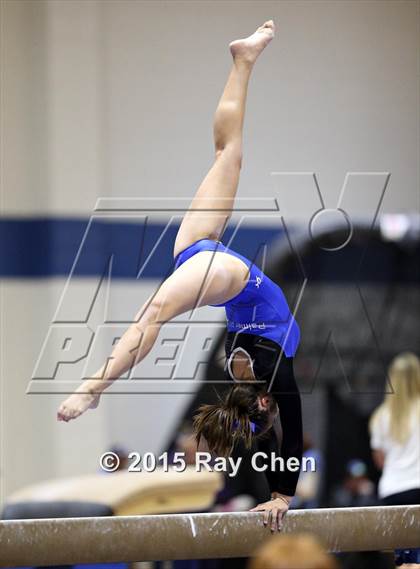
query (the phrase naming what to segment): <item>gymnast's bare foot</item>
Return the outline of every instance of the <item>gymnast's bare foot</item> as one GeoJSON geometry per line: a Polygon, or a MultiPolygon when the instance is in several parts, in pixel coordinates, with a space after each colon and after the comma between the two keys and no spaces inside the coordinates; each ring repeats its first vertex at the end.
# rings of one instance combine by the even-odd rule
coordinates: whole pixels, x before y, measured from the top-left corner
{"type": "Polygon", "coordinates": [[[99,394],[93,394],[75,391],[76,392],[66,399],[60,406],[57,413],[57,420],[66,422],[75,419],[89,409],[94,409],[98,406],[100,397],[99,394]]]}
{"type": "Polygon", "coordinates": [[[275,30],[274,22],[270,19],[257,29],[257,31],[247,38],[236,40],[230,43],[230,50],[235,60],[242,60],[248,63],[254,63],[258,56],[273,38],[275,30]]]}

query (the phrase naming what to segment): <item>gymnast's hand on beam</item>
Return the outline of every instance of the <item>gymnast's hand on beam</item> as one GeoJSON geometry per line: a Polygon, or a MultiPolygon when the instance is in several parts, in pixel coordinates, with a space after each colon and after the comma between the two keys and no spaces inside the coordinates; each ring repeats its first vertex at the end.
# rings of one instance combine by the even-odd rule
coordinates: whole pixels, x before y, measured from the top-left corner
{"type": "Polygon", "coordinates": [[[76,392],[66,399],[60,406],[57,413],[57,420],[67,422],[78,417],[88,409],[94,409],[98,406],[100,398],[100,394],[81,392],[76,391],[76,392]]]}
{"type": "Polygon", "coordinates": [[[264,512],[264,525],[269,526],[272,532],[279,531],[282,529],[282,521],[289,508],[289,505],[292,497],[284,495],[274,492],[270,501],[258,505],[249,511],[260,512],[258,511],[264,512]]]}

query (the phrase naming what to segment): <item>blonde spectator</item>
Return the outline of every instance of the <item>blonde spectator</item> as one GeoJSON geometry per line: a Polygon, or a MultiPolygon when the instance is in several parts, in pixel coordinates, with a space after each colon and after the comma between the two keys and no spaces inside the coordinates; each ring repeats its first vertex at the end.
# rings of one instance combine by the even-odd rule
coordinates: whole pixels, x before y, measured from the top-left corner
{"type": "Polygon", "coordinates": [[[319,542],[312,536],[308,534],[303,534],[299,535],[277,535],[266,541],[256,553],[254,558],[249,562],[248,569],[338,569],[339,565],[333,556],[329,555],[319,542]]]}
{"type": "Polygon", "coordinates": [[[389,377],[393,391],[387,394],[383,402],[375,411],[370,421],[371,445],[375,463],[382,473],[379,483],[378,494],[384,504],[393,505],[415,504],[420,503],[420,360],[415,354],[407,352],[401,354],[394,359],[389,368],[389,377]]]}

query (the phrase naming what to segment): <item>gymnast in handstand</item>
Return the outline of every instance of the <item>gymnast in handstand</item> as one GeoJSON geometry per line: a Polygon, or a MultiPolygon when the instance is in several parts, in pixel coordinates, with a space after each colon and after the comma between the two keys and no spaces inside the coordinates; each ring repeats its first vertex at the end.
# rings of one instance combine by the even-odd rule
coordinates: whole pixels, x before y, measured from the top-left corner
{"type": "MultiPolygon", "coordinates": [[[[233,207],[239,179],[242,157],[242,135],[248,84],[253,67],[258,57],[274,36],[274,22],[269,20],[247,38],[234,41],[230,44],[233,64],[214,118],[215,160],[197,192],[181,224],[174,246],[175,270],[141,308],[133,322],[116,345],[109,359],[93,377],[88,379],[58,407],[58,420],[68,421],[97,406],[101,394],[111,383],[144,359],[151,349],[163,324],[188,311],[205,305],[225,307],[227,319],[226,360],[225,372],[234,384],[219,404],[201,406],[194,419],[197,441],[204,437],[211,451],[224,456],[229,456],[237,440],[243,439],[249,448],[255,438],[260,450],[269,452],[274,447],[286,462],[291,456],[301,460],[302,450],[301,402],[293,371],[293,359],[299,343],[299,329],[281,289],[248,259],[226,247],[220,241],[233,207]]],[[[253,510],[264,511],[264,523],[274,530],[279,529],[295,491],[299,472],[285,470],[281,472],[266,471],[272,499],[259,505],[253,510]]]]}

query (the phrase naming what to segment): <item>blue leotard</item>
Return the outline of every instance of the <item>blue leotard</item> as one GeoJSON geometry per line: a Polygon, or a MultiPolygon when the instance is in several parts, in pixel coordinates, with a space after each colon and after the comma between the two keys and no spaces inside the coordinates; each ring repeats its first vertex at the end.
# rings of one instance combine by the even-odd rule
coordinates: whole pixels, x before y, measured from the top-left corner
{"type": "Polygon", "coordinates": [[[250,270],[249,279],[243,290],[233,298],[226,302],[216,306],[225,306],[228,332],[239,332],[262,336],[271,339],[283,348],[286,357],[293,357],[298,347],[300,338],[300,330],[290,310],[286,299],[280,287],[269,278],[254,264],[246,258],[223,245],[221,242],[208,239],[202,239],[194,243],[177,255],[175,262],[175,270],[195,254],[202,251],[215,251],[229,254],[243,261],[250,270]]]}

